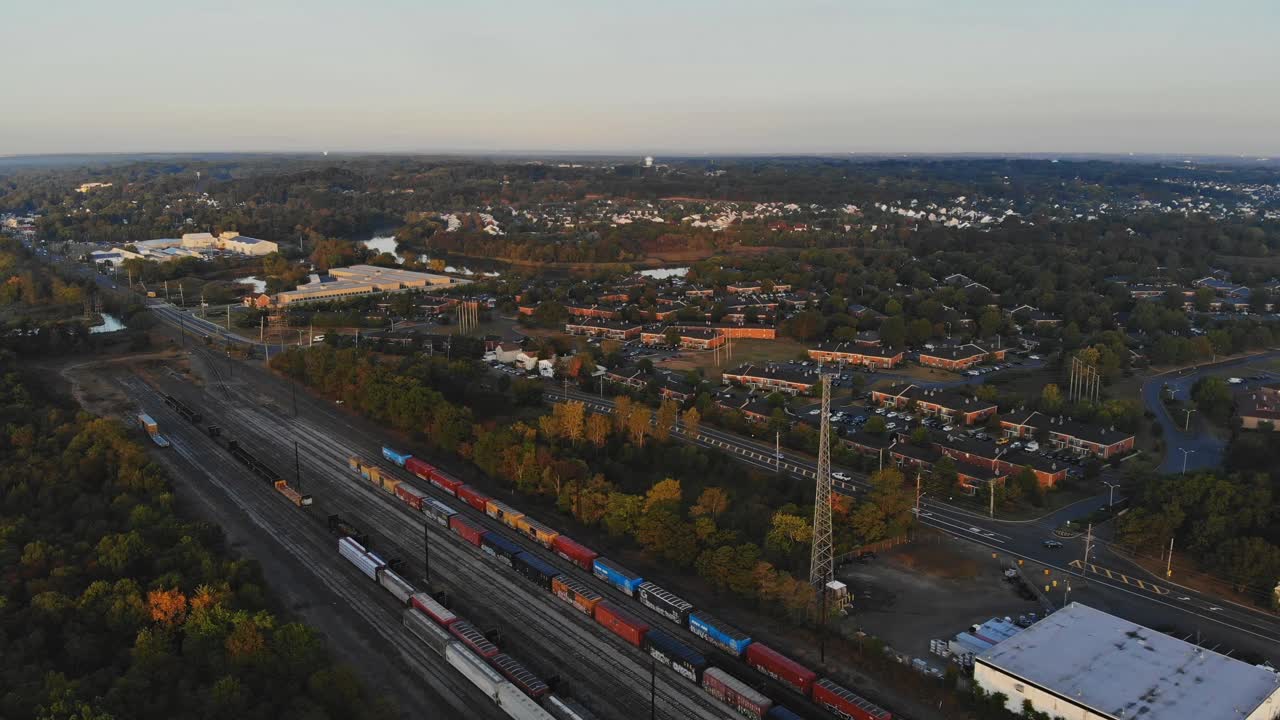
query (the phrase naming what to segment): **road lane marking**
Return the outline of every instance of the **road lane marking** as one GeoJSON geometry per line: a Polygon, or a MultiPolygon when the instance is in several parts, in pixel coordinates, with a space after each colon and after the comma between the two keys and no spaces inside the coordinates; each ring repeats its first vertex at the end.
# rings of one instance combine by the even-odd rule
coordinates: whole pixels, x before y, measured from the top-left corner
{"type": "Polygon", "coordinates": [[[1074,569],[1082,571],[1086,568],[1093,574],[1102,575],[1111,580],[1120,582],[1162,596],[1169,595],[1169,589],[1151,582],[1128,576],[1123,573],[1090,563],[1085,563],[1080,560],[1074,560],[1067,564],[1074,569]]]}

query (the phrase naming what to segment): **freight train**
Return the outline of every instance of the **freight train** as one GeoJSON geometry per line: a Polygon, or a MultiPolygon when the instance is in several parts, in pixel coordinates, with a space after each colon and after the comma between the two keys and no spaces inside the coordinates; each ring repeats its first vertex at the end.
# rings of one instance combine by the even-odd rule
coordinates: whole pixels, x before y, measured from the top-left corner
{"type": "Polygon", "coordinates": [[[407,580],[393,569],[394,565],[345,532],[360,533],[357,529],[334,515],[330,520],[330,527],[338,537],[337,552],[367,578],[389,592],[403,607],[402,624],[407,632],[452,666],[514,720],[555,720],[559,718],[589,720],[591,716],[569,701],[551,695],[548,684],[514,658],[502,652],[476,627],[458,616],[429,595],[419,591],[407,580]],[[554,710],[545,709],[539,702],[545,702],[550,709],[555,707],[578,708],[574,714],[553,714],[554,710]]]}
{"type": "MultiPolygon", "coordinates": [[[[533,540],[671,622],[807,698],[837,716],[849,720],[891,720],[891,713],[753,638],[741,630],[695,608],[693,604],[500,501],[488,497],[432,465],[405,453],[383,446],[382,456],[434,486],[533,540]]],[[[706,657],[664,630],[653,627],[609,601],[577,579],[560,572],[500,534],[483,529],[447,505],[431,499],[400,482],[395,493],[404,503],[428,516],[543,589],[549,591],[630,644],[637,647],[743,715],[754,720],[784,720],[797,715],[720,668],[713,667],[706,657]]],[[[348,463],[367,480],[378,471],[355,456],[348,463]]]]}

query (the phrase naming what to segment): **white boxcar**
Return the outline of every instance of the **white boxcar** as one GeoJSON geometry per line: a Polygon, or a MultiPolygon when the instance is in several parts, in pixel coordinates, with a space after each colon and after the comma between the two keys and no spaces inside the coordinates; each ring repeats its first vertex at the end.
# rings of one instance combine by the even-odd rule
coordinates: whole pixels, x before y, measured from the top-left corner
{"type": "Polygon", "coordinates": [[[377,569],[386,563],[381,562],[379,558],[367,552],[360,544],[349,538],[345,537],[339,540],[338,547],[340,555],[349,561],[371,580],[377,581],[377,569]]]}
{"type": "Polygon", "coordinates": [[[566,700],[554,694],[546,697],[546,706],[552,716],[558,720],[597,720],[596,716],[576,702],[571,700],[566,700]]]}
{"type": "Polygon", "coordinates": [[[515,686],[508,682],[498,687],[498,705],[512,718],[516,720],[555,720],[552,716],[540,707],[536,702],[515,686]]]}
{"type": "Polygon", "coordinates": [[[455,641],[446,646],[445,657],[449,664],[461,673],[492,700],[497,704],[499,687],[510,684],[495,670],[486,663],[483,659],[459,642],[455,641]]]}
{"type": "Polygon", "coordinates": [[[405,628],[425,643],[438,655],[443,656],[449,644],[456,641],[447,631],[415,608],[409,608],[403,615],[402,621],[405,628]]]}
{"type": "Polygon", "coordinates": [[[410,596],[416,592],[416,589],[401,577],[389,569],[383,568],[378,574],[378,582],[382,586],[402,603],[408,604],[410,596]]]}

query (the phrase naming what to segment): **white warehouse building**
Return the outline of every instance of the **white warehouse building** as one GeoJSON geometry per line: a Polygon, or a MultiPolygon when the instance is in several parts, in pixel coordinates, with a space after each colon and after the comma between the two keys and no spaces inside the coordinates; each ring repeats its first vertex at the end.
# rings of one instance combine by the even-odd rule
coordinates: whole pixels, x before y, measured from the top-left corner
{"type": "Polygon", "coordinates": [[[1074,602],[976,657],[973,678],[987,693],[1004,693],[1009,711],[1021,712],[1025,699],[1038,711],[1069,720],[1272,720],[1280,714],[1280,676],[1270,670],[1239,661],[1074,602]]]}

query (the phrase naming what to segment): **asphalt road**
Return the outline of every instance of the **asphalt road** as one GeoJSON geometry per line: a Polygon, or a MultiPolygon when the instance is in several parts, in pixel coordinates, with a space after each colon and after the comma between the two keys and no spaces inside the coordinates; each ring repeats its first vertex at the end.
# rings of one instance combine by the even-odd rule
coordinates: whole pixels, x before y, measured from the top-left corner
{"type": "Polygon", "coordinates": [[[1204,365],[1190,370],[1172,371],[1153,376],[1144,381],[1142,388],[1143,403],[1150,412],[1154,413],[1161,426],[1166,450],[1158,471],[1165,473],[1180,473],[1184,467],[1187,471],[1218,467],[1222,461],[1226,443],[1207,432],[1199,431],[1192,422],[1189,432],[1182,429],[1188,425],[1186,417],[1172,418],[1160,398],[1165,385],[1171,389],[1176,399],[1189,403],[1191,389],[1196,381],[1214,371],[1245,365],[1280,357],[1280,351],[1273,351],[1204,365]]]}
{"type": "MultiPolygon", "coordinates": [[[[1113,553],[1105,542],[1094,541],[1088,562],[1084,558],[1085,538],[1056,538],[1052,531],[1068,519],[1084,516],[1108,503],[1107,495],[1098,495],[1034,520],[1016,521],[990,518],[926,496],[921,500],[920,524],[991,548],[995,552],[1052,568],[1066,575],[1077,574],[1093,588],[1106,594],[1125,596],[1126,606],[1139,609],[1127,617],[1134,622],[1145,623],[1141,610],[1144,606],[1174,617],[1193,629],[1213,626],[1229,643],[1258,653],[1280,663],[1280,619],[1271,614],[1176,585],[1171,579],[1153,577],[1123,556],[1113,553]],[[1046,539],[1059,539],[1064,546],[1055,550],[1043,546],[1046,539]]],[[[696,439],[685,436],[679,427],[672,436],[726,452],[742,463],[763,471],[780,472],[803,481],[816,479],[816,462],[805,456],[783,449],[781,459],[775,458],[775,447],[703,424],[696,439]]],[[[596,411],[612,412],[612,400],[549,384],[546,397],[549,401],[580,400],[596,411]]],[[[867,476],[848,468],[832,467],[851,476],[851,481],[833,480],[834,491],[856,497],[868,489],[867,476]]]]}

